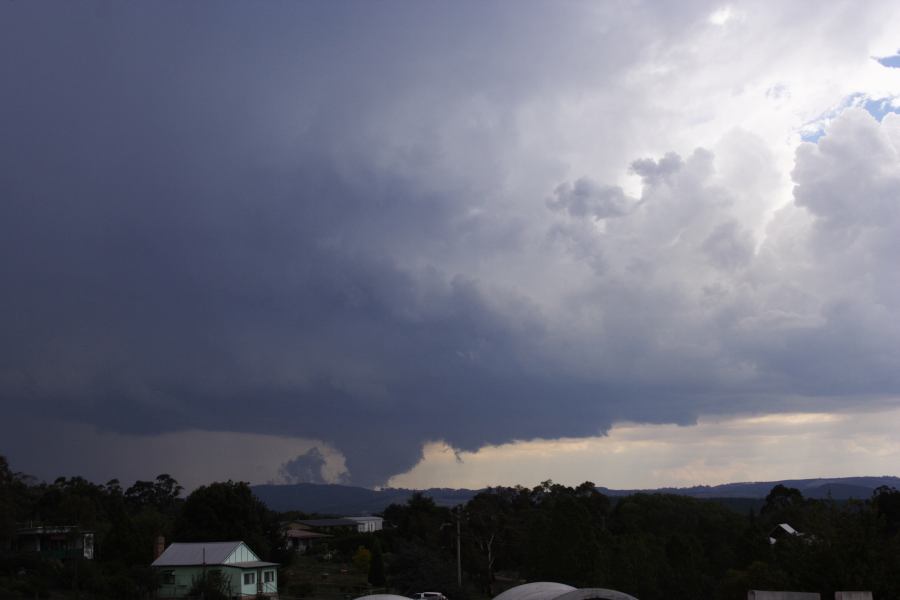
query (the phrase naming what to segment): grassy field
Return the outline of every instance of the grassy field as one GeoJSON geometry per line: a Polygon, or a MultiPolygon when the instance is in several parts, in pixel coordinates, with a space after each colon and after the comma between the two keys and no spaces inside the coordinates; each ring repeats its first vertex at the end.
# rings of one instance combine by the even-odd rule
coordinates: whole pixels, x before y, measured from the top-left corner
{"type": "Polygon", "coordinates": [[[367,583],[367,574],[359,571],[351,562],[322,560],[318,556],[296,555],[290,566],[282,569],[279,586],[280,598],[287,600],[298,598],[313,600],[350,600],[367,594],[384,593],[385,589],[373,588],[367,583]]]}

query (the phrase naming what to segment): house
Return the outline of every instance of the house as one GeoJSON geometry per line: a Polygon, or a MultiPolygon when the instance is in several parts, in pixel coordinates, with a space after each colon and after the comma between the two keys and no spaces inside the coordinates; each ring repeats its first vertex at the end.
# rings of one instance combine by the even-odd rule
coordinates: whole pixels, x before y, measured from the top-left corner
{"type": "Polygon", "coordinates": [[[353,533],[364,533],[378,531],[383,528],[383,521],[382,517],[366,516],[354,517],[300,520],[282,523],[281,529],[285,542],[285,546],[298,552],[305,553],[315,544],[332,537],[332,534],[353,533]]]}
{"type": "Polygon", "coordinates": [[[305,529],[294,527],[289,523],[281,529],[284,536],[284,543],[285,547],[300,553],[304,553],[308,550],[313,547],[313,544],[331,536],[326,533],[319,533],[305,529]]]}
{"type": "Polygon", "coordinates": [[[379,531],[383,529],[383,518],[376,516],[350,516],[344,518],[355,521],[358,524],[357,527],[358,532],[365,533],[379,531]]]}
{"type": "Polygon", "coordinates": [[[206,576],[215,576],[220,578],[230,597],[256,597],[261,595],[277,598],[277,563],[264,562],[242,541],[227,542],[171,543],[151,565],[159,575],[160,585],[157,594],[158,598],[182,598],[187,596],[195,582],[206,576]]]}
{"type": "Polygon", "coordinates": [[[802,536],[802,534],[786,523],[782,523],[775,526],[769,533],[769,543],[773,545],[780,539],[789,536],[802,536]]]}
{"type": "Polygon", "coordinates": [[[359,531],[358,522],[348,518],[327,518],[325,519],[318,519],[300,520],[292,523],[296,528],[319,532],[338,533],[345,532],[347,533],[359,531]]]}
{"type": "Polygon", "coordinates": [[[94,558],[94,532],[72,525],[67,526],[32,526],[18,528],[13,536],[13,548],[21,552],[35,552],[45,556],[62,560],[77,558],[82,558],[90,560],[94,558]]]}

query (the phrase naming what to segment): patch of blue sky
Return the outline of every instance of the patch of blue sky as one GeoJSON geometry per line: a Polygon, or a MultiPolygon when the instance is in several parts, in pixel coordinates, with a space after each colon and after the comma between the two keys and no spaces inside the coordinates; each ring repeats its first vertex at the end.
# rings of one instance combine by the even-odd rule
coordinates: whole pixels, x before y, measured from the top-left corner
{"type": "Polygon", "coordinates": [[[888,113],[900,113],[900,104],[897,103],[900,98],[894,97],[887,97],[878,99],[868,99],[864,102],[863,106],[874,118],[880,122],[888,113]]]}
{"type": "Polygon", "coordinates": [[[820,128],[806,132],[801,132],[801,141],[806,142],[817,143],[820,138],[825,134],[824,126],[820,128]]]}
{"type": "Polygon", "coordinates": [[[900,68],[900,50],[898,53],[892,56],[884,57],[875,57],[875,60],[885,67],[892,68],[900,68]]]}
{"type": "Polygon", "coordinates": [[[802,141],[807,142],[817,143],[820,138],[826,134],[827,125],[842,112],[848,108],[853,107],[862,108],[880,122],[888,113],[900,113],[900,96],[891,96],[879,98],[871,98],[862,93],[854,93],[843,99],[836,107],[825,112],[816,118],[805,123],[801,126],[799,131],[802,141]]]}

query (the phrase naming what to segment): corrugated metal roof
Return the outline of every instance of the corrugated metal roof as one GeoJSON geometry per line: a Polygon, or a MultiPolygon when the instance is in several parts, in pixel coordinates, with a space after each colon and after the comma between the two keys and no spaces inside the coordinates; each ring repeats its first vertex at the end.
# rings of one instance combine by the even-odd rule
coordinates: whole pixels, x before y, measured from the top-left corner
{"type": "Polygon", "coordinates": [[[289,538],[296,539],[304,539],[327,538],[334,537],[327,534],[323,534],[305,530],[299,530],[293,529],[287,531],[285,535],[289,538]]]}
{"type": "Polygon", "coordinates": [[[153,562],[151,566],[184,566],[205,564],[210,565],[224,564],[224,561],[243,543],[240,541],[230,541],[226,542],[180,543],[173,543],[153,562]]]}
{"type": "Polygon", "coordinates": [[[603,588],[581,588],[557,597],[557,600],[638,600],[632,596],[615,590],[603,588]]]}
{"type": "Polygon", "coordinates": [[[573,586],[552,582],[533,582],[514,587],[507,590],[495,597],[494,600],[551,600],[566,593],[577,590],[573,586]]]}
{"type": "Polygon", "coordinates": [[[298,523],[314,527],[323,527],[342,526],[355,527],[357,526],[357,522],[350,519],[342,518],[332,518],[330,519],[324,519],[302,520],[298,521],[298,523]]]}

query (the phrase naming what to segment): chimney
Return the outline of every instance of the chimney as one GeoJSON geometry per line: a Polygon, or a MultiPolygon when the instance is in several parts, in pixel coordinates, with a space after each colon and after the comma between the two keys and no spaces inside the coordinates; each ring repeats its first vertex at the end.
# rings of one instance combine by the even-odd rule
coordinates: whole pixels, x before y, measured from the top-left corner
{"type": "Polygon", "coordinates": [[[154,550],[154,561],[162,554],[165,549],[165,537],[161,535],[156,537],[155,541],[154,550]]]}

